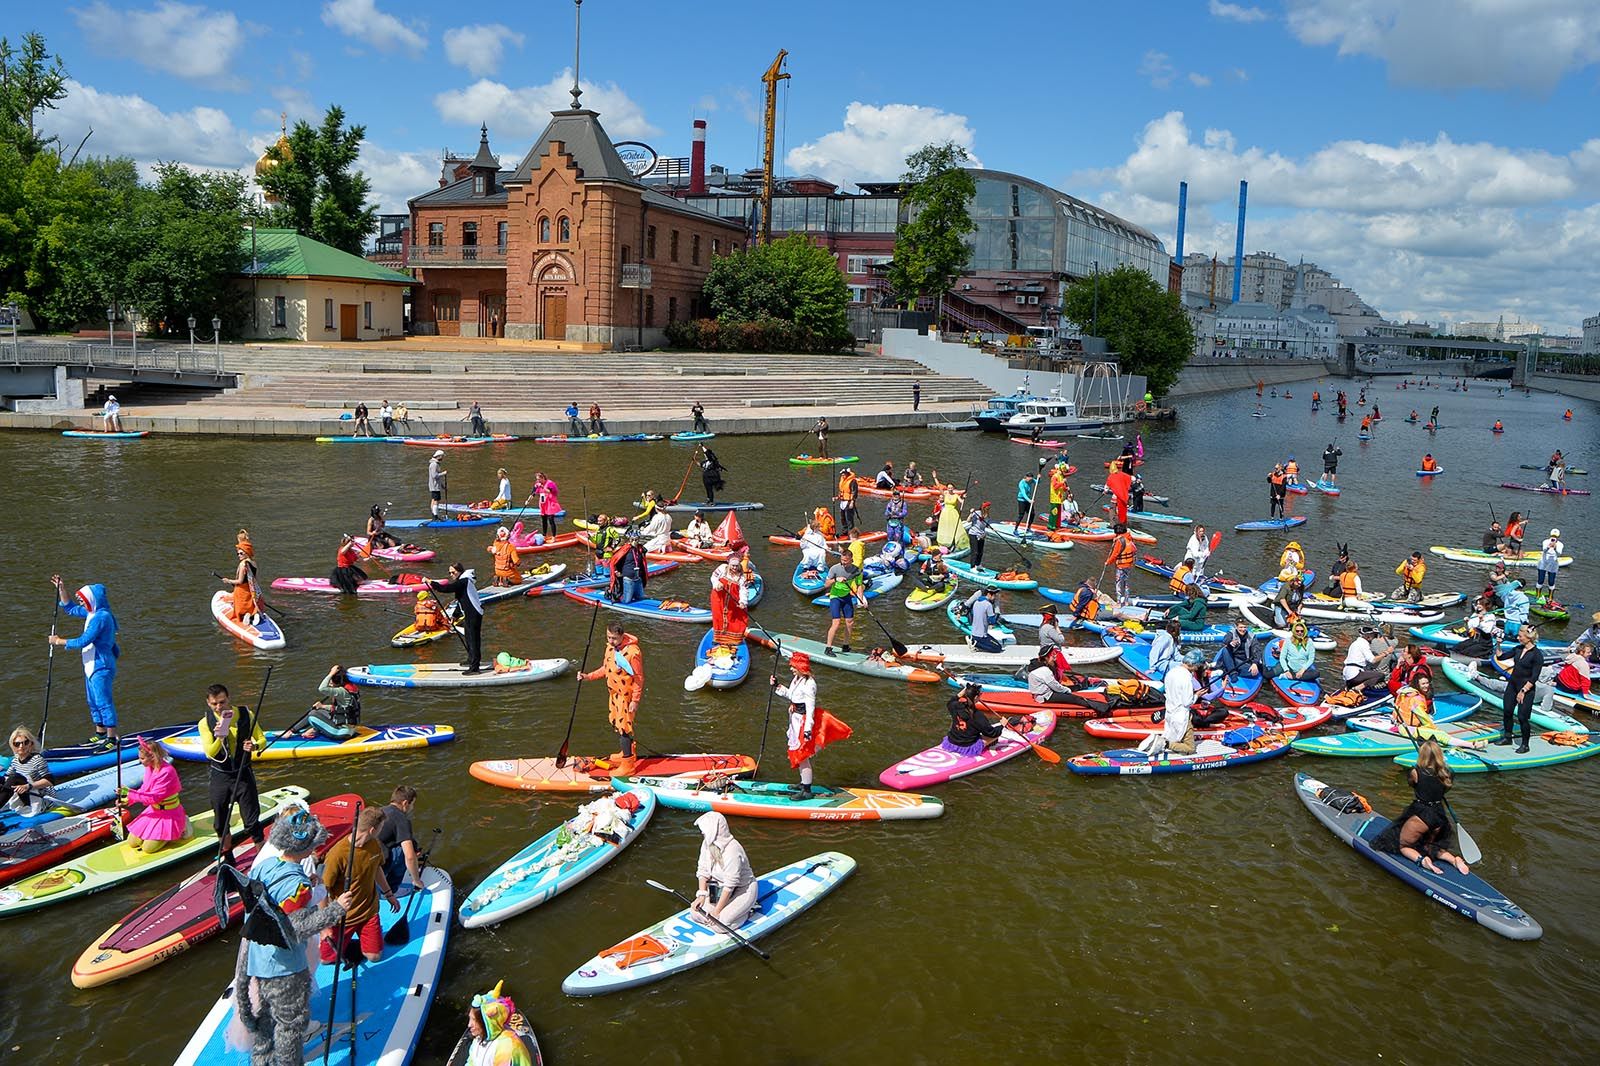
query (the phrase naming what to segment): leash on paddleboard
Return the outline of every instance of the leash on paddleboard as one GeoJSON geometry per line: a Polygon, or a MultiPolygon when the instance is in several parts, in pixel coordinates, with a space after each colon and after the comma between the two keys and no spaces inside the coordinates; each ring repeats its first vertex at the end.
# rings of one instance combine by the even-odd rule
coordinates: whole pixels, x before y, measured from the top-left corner
{"type": "MultiPolygon", "coordinates": [[[[719,919],[706,911],[700,911],[702,915],[728,935],[739,945],[749,950],[764,960],[770,960],[770,955],[733,930],[719,919]]],[[[653,880],[647,879],[645,883],[652,888],[671,894],[693,907],[694,901],[677,890],[653,880]]]]}
{"type": "Polygon", "coordinates": [[[566,735],[556,757],[557,769],[564,768],[567,762],[572,732],[576,717],[583,678],[587,665],[587,658],[592,646],[592,640],[599,608],[604,597],[597,597],[591,615],[591,620],[584,653],[580,663],[566,735]]]}

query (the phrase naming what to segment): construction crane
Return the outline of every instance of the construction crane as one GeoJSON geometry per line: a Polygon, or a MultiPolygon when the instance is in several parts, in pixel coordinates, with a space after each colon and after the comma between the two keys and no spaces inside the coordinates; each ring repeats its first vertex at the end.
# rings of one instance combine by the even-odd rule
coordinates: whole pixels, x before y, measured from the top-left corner
{"type": "Polygon", "coordinates": [[[759,242],[765,244],[771,241],[771,216],[774,176],[775,126],[778,82],[789,79],[790,74],[782,72],[782,67],[787,54],[786,50],[780,50],[775,60],[762,77],[766,87],[766,98],[764,132],[764,157],[759,242]]]}

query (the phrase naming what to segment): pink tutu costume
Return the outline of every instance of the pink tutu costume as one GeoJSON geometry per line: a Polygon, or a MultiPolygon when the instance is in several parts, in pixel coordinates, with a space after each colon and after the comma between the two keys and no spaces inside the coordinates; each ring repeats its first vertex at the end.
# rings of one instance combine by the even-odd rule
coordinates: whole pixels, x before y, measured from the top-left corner
{"type": "Polygon", "coordinates": [[[153,771],[146,773],[142,788],[128,789],[128,799],[149,805],[128,826],[128,834],[141,840],[172,841],[180,839],[185,835],[189,819],[178,801],[181,785],[177,771],[170,763],[163,763],[153,771]]]}

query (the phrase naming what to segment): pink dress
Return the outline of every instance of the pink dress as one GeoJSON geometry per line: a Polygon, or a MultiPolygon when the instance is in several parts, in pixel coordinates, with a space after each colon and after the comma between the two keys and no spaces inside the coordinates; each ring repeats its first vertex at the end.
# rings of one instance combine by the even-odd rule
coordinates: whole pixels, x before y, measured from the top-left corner
{"type": "Polygon", "coordinates": [[[554,515],[559,513],[562,509],[558,496],[558,485],[553,479],[547,478],[543,484],[540,496],[540,514],[545,515],[554,515]]]}
{"type": "Polygon", "coordinates": [[[129,789],[128,799],[149,805],[128,826],[129,835],[143,840],[173,841],[184,837],[188,822],[186,813],[176,801],[182,787],[177,771],[170,763],[163,763],[155,770],[146,774],[142,788],[129,789]],[[158,805],[165,801],[172,802],[171,809],[162,809],[158,805]]]}

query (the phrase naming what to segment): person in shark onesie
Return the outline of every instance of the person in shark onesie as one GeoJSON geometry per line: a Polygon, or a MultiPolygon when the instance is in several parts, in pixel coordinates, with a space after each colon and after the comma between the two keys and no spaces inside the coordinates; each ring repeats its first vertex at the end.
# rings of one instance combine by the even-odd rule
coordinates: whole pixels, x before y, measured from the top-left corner
{"type": "Polygon", "coordinates": [[[87,703],[95,730],[85,744],[107,750],[113,748],[119,741],[117,714],[112,694],[120,650],[116,640],[118,625],[109,605],[105,587],[100,584],[87,584],[70,598],[60,575],[52,575],[52,581],[57,590],[60,602],[68,615],[85,619],[84,630],[79,637],[68,639],[52,634],[49,642],[64,649],[80,651],[84,667],[87,703]]]}

